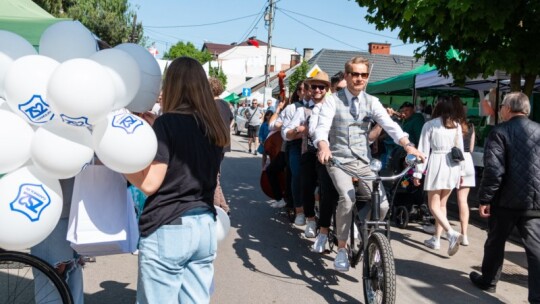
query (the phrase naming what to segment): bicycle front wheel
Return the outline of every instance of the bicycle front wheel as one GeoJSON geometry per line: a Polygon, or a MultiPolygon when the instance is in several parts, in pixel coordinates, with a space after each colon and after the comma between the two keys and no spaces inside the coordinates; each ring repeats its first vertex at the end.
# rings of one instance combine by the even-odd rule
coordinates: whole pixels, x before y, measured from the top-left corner
{"type": "Polygon", "coordinates": [[[51,266],[44,261],[32,255],[20,252],[4,251],[0,253],[0,303],[8,303],[12,304],[25,303],[53,303],[72,304],[73,302],[67,285],[51,266]]]}
{"type": "Polygon", "coordinates": [[[379,232],[374,232],[369,236],[367,247],[367,252],[364,257],[363,282],[365,302],[369,304],[376,303],[382,303],[391,304],[395,303],[396,297],[396,279],[394,258],[393,253],[388,240],[385,235],[379,232]]]}

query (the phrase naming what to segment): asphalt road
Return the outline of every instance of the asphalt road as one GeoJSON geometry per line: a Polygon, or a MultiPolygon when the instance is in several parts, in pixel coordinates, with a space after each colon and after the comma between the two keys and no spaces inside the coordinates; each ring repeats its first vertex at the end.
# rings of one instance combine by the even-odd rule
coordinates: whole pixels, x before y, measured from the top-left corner
{"type": "MultiPolygon", "coordinates": [[[[303,228],[292,225],[286,216],[268,205],[270,201],[259,189],[261,158],[247,153],[247,141],[245,137],[233,135],[232,152],[227,154],[222,167],[222,186],[231,206],[231,231],[225,240],[219,244],[217,259],[215,263],[215,290],[211,303],[363,303],[362,268],[352,269],[345,274],[333,270],[333,259],[335,254],[314,254],[308,249],[314,240],[303,238],[303,228]]],[[[423,240],[429,238],[417,223],[411,223],[407,229],[393,228],[391,242],[395,258],[397,277],[397,303],[527,303],[527,269],[524,248],[512,243],[507,243],[502,279],[495,294],[486,293],[477,289],[469,282],[468,273],[474,270],[479,270],[483,254],[483,246],[486,236],[483,222],[473,221],[469,234],[470,246],[461,248],[455,256],[449,258],[446,254],[447,242],[442,239],[440,251],[430,250],[423,245],[423,240]]],[[[127,254],[98,257],[96,263],[89,263],[84,271],[86,304],[118,303],[135,303],[137,268],[137,256],[127,254]]],[[[457,228],[458,222],[451,222],[457,228]]]]}

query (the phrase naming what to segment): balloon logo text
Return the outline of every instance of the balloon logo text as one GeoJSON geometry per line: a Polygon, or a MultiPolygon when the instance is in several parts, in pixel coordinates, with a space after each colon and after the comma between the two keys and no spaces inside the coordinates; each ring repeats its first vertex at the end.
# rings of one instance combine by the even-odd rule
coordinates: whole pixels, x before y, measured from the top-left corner
{"type": "Polygon", "coordinates": [[[42,185],[34,184],[23,184],[19,187],[19,191],[15,200],[10,203],[11,210],[22,213],[29,218],[32,222],[39,221],[42,211],[50,205],[51,199],[47,192],[42,185]]]}
{"type": "Polygon", "coordinates": [[[83,116],[84,117],[78,117],[76,118],[70,117],[64,114],[60,114],[60,116],[63,122],[73,126],[80,127],[88,127],[92,126],[88,123],[88,118],[83,116]]]}
{"type": "Polygon", "coordinates": [[[41,124],[45,123],[49,121],[54,118],[54,113],[50,109],[48,104],[44,101],[40,95],[33,95],[31,99],[25,103],[18,106],[19,110],[28,118],[28,120],[34,123],[41,124]]]}
{"type": "Polygon", "coordinates": [[[138,127],[143,125],[143,122],[139,119],[132,115],[126,114],[118,114],[113,117],[111,125],[114,127],[123,129],[128,134],[133,134],[138,127]]]}

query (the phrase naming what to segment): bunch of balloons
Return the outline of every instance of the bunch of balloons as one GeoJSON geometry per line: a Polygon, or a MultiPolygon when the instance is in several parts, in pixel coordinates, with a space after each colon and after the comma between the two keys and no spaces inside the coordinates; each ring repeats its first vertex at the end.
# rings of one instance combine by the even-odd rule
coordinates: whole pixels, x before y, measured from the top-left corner
{"type": "Polygon", "coordinates": [[[96,39],[90,31],[77,21],[61,21],[48,27],[40,38],[39,52],[27,41],[16,33],[0,30],[0,247],[15,250],[31,247],[44,239],[54,228],[59,219],[62,208],[62,193],[58,180],[74,177],[92,161],[95,153],[103,164],[119,173],[132,173],[142,170],[151,163],[157,150],[157,141],[151,126],[133,113],[141,113],[152,109],[160,91],[161,73],[157,60],[143,47],[129,42],[109,49],[98,50],[96,39]]]}

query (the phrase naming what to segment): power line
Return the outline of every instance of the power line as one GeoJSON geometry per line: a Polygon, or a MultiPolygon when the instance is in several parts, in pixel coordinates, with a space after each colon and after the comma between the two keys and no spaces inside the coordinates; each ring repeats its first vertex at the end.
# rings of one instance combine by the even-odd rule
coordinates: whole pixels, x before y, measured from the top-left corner
{"type": "Polygon", "coordinates": [[[383,37],[396,40],[400,40],[401,42],[401,39],[395,37],[389,36],[382,34],[371,32],[340,24],[336,23],[330,21],[317,18],[303,14],[280,8],[276,8],[279,10],[284,11],[302,16],[308,18],[334,25],[345,28],[365,33],[383,37]]]}
{"type": "Polygon", "coordinates": [[[314,31],[326,37],[335,41],[343,44],[358,50],[361,51],[366,51],[368,50],[352,45],[347,43],[343,41],[337,39],[320,31],[315,29],[308,25],[302,22],[291,16],[282,10],[280,10],[280,12],[293,20],[305,26],[313,31],[314,31]]]}
{"type": "Polygon", "coordinates": [[[202,24],[184,25],[162,26],[143,26],[146,28],[176,28],[195,27],[208,26],[230,22],[240,20],[254,16],[260,14],[258,13],[254,14],[235,18],[226,20],[219,21],[211,23],[202,24]]]}

